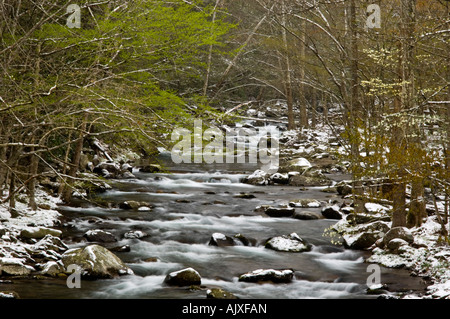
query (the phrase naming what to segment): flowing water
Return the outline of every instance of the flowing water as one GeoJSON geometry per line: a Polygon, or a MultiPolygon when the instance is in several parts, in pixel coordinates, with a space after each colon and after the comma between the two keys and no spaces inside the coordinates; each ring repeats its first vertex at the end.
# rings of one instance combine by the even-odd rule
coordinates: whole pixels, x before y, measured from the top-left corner
{"type": "MultiPolygon", "coordinates": [[[[251,170],[244,165],[237,165],[217,167],[211,166],[205,167],[192,165],[181,167],[168,167],[177,172],[152,174],[135,172],[136,179],[115,181],[114,189],[100,195],[103,202],[115,204],[128,200],[145,201],[152,205],[152,210],[133,211],[116,208],[105,209],[90,205],[78,207],[60,207],[67,220],[64,235],[71,248],[87,245],[82,236],[88,229],[104,229],[114,234],[120,240],[105,247],[129,245],[131,252],[115,253],[133,270],[135,274],[109,280],[83,281],[80,289],[68,289],[65,280],[22,280],[13,282],[11,289],[17,291],[22,298],[206,298],[205,289],[194,290],[183,287],[170,287],[163,284],[164,278],[169,272],[191,267],[197,270],[202,276],[202,285],[208,287],[221,287],[241,298],[374,298],[366,294],[367,265],[364,261],[364,252],[348,250],[330,243],[330,238],[323,236],[325,229],[336,222],[331,220],[299,220],[291,218],[271,218],[254,211],[256,206],[286,204],[289,200],[303,198],[315,198],[324,203],[337,198],[336,195],[321,192],[319,187],[312,187],[302,191],[299,187],[279,186],[254,186],[241,183],[241,179],[251,170]],[[295,270],[295,279],[290,284],[261,284],[238,282],[238,275],[261,268],[285,269],[290,268],[295,270]],[[264,248],[264,242],[272,236],[287,235],[294,232],[314,246],[310,252],[297,253],[279,252],[264,248]],[[217,232],[232,236],[239,233],[257,241],[255,246],[216,247],[208,245],[211,235],[217,232]],[[140,239],[124,239],[123,234],[131,230],[142,230],[150,236],[140,239]],[[248,199],[234,197],[242,192],[252,194],[256,198],[248,199]]],[[[417,278],[410,277],[407,271],[382,268],[381,280],[395,290],[424,289],[417,278]]],[[[321,208],[309,208],[306,210],[319,212],[321,208]]]]}

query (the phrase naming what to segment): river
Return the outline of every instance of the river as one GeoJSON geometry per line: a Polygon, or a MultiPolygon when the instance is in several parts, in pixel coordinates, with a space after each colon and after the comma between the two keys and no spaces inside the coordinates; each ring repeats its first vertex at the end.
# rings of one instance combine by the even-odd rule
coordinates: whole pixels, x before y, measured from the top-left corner
{"type": "MultiPolygon", "coordinates": [[[[162,281],[169,272],[191,267],[201,274],[203,288],[220,287],[243,299],[256,298],[375,298],[366,293],[368,276],[365,252],[350,250],[331,244],[330,238],[323,235],[326,228],[334,224],[336,220],[299,220],[292,218],[272,218],[254,211],[260,205],[271,205],[286,204],[291,199],[314,198],[325,204],[330,200],[339,199],[337,195],[322,192],[320,187],[301,188],[285,186],[255,186],[242,183],[241,179],[253,169],[244,165],[213,166],[186,165],[168,168],[172,173],[143,173],[135,171],[136,179],[112,181],[114,189],[99,195],[101,200],[116,208],[102,208],[85,203],[76,207],[61,206],[60,211],[65,216],[64,239],[71,248],[87,245],[83,235],[88,229],[104,229],[114,234],[120,240],[105,247],[129,245],[131,251],[116,253],[135,273],[110,280],[82,281],[80,289],[69,289],[64,279],[17,280],[9,287],[25,298],[205,298],[207,289],[192,289],[166,286],[162,281]],[[295,279],[290,283],[276,284],[267,283],[261,284],[238,282],[238,275],[261,268],[285,269],[290,268],[295,270],[295,279]],[[293,232],[312,244],[312,251],[300,253],[278,252],[264,247],[264,242],[272,236],[287,235],[293,232]],[[241,246],[219,247],[208,245],[212,234],[217,232],[232,236],[239,233],[257,241],[255,246],[241,246]],[[151,210],[126,210],[118,208],[116,204],[127,200],[144,201],[153,206],[151,210]],[[127,239],[122,235],[131,230],[141,230],[150,236],[139,239],[127,239]],[[239,193],[250,193],[254,198],[236,198],[239,193]]],[[[423,290],[426,286],[418,279],[410,276],[407,270],[381,268],[381,280],[393,291],[423,290]]],[[[320,208],[309,208],[306,210],[320,212],[320,208]]],[[[335,181],[346,176],[331,176],[335,181]]]]}

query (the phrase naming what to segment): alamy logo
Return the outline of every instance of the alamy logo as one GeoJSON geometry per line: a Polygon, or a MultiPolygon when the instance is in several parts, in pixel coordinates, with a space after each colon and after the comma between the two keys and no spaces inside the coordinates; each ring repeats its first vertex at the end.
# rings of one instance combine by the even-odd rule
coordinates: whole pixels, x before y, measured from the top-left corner
{"type": "Polygon", "coordinates": [[[69,289],[77,288],[81,288],[81,267],[75,264],[72,264],[67,267],[67,272],[72,274],[68,276],[67,281],[66,279],[66,284],[69,289]]]}
{"type": "Polygon", "coordinates": [[[217,163],[241,163],[262,164],[262,170],[277,172],[279,163],[279,131],[274,127],[266,127],[257,129],[240,127],[236,128],[227,128],[226,135],[218,127],[210,127],[203,131],[203,124],[201,120],[194,120],[194,131],[183,128],[178,128],[173,131],[171,135],[172,142],[177,142],[171,150],[171,157],[173,162],[177,164],[184,163],[204,163],[208,164],[217,163]]]}
{"type": "Polygon", "coordinates": [[[367,14],[369,14],[366,20],[366,28],[370,29],[377,28],[381,28],[381,10],[379,5],[375,4],[372,4],[367,7],[367,14]]]}
{"type": "Polygon", "coordinates": [[[70,4],[67,8],[65,13],[70,14],[67,19],[66,22],[67,27],[72,28],[81,28],[81,9],[79,5],[75,4],[70,4]]]}

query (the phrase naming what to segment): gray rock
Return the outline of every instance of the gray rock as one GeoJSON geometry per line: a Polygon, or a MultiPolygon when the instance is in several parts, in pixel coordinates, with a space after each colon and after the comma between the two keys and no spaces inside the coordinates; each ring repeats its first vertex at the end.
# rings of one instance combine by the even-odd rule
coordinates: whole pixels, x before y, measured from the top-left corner
{"type": "Polygon", "coordinates": [[[130,246],[128,245],[122,245],[124,246],[119,246],[111,248],[110,250],[113,252],[130,252],[131,250],[130,246]]]}
{"type": "Polygon", "coordinates": [[[295,219],[304,220],[316,220],[322,218],[317,213],[305,211],[298,211],[300,212],[295,212],[293,216],[295,219]]]}
{"type": "Polygon", "coordinates": [[[18,258],[0,258],[0,273],[4,273],[8,275],[17,276],[26,276],[30,275],[32,271],[36,270],[32,267],[25,264],[24,264],[22,260],[18,258]]]}
{"type": "Polygon", "coordinates": [[[395,227],[391,229],[390,229],[383,238],[383,244],[386,246],[392,239],[396,239],[397,238],[402,239],[408,243],[408,244],[412,244],[414,242],[414,238],[410,230],[405,227],[395,227]]]}
{"type": "Polygon", "coordinates": [[[256,171],[244,179],[243,182],[253,185],[266,185],[269,183],[270,175],[270,174],[261,170],[256,170],[256,171]]]}
{"type": "Polygon", "coordinates": [[[90,242],[96,242],[105,243],[116,242],[117,240],[114,235],[109,232],[103,230],[97,229],[93,229],[95,230],[90,230],[86,232],[83,236],[84,237],[90,242]]]}
{"type": "Polygon", "coordinates": [[[174,286],[183,286],[200,285],[201,283],[201,277],[200,275],[195,269],[191,268],[187,268],[182,270],[174,272],[169,273],[166,277],[164,281],[166,284],[174,286]]]}
{"type": "Polygon", "coordinates": [[[288,174],[276,173],[270,176],[270,180],[272,183],[279,184],[288,184],[289,182],[289,176],[288,174]]]}
{"type": "Polygon", "coordinates": [[[341,181],[335,185],[337,191],[339,195],[344,196],[351,194],[352,194],[352,187],[350,183],[351,182],[341,181]]]}
{"type": "Polygon", "coordinates": [[[330,219],[335,219],[337,220],[342,219],[342,215],[339,210],[339,207],[335,205],[333,206],[328,206],[323,208],[321,212],[321,213],[325,218],[330,219]]]}
{"type": "Polygon", "coordinates": [[[113,178],[119,175],[121,171],[120,165],[116,163],[112,162],[103,162],[94,167],[93,172],[97,174],[101,175],[106,178],[113,178]]]}
{"type": "Polygon", "coordinates": [[[264,213],[271,217],[290,217],[294,215],[295,209],[290,207],[281,207],[277,208],[273,207],[269,207],[265,209],[264,213]]]}
{"type": "Polygon", "coordinates": [[[239,281],[248,282],[265,282],[269,281],[275,283],[286,283],[291,282],[294,276],[294,271],[291,269],[284,269],[280,270],[270,269],[258,269],[251,272],[243,274],[239,277],[239,281]]]}
{"type": "Polygon", "coordinates": [[[289,185],[299,187],[304,186],[302,187],[322,186],[326,186],[330,184],[330,180],[328,178],[310,177],[302,175],[295,175],[291,177],[289,181],[289,185]]]}
{"type": "Polygon", "coordinates": [[[356,235],[354,236],[343,236],[344,240],[344,246],[348,248],[353,249],[361,250],[366,249],[370,247],[380,238],[381,238],[380,234],[377,232],[373,232],[367,231],[369,232],[364,232],[356,235]]]}
{"type": "Polygon", "coordinates": [[[251,199],[256,198],[256,196],[252,194],[244,193],[240,193],[242,194],[238,194],[232,197],[236,198],[247,199],[251,199]]]}
{"type": "Polygon", "coordinates": [[[213,288],[207,290],[206,297],[209,299],[238,299],[235,295],[231,293],[220,288],[213,288]]]}
{"type": "Polygon", "coordinates": [[[22,238],[29,239],[41,239],[48,235],[51,235],[56,237],[60,237],[63,233],[59,230],[54,229],[45,227],[29,227],[24,229],[23,229],[20,234],[21,239],[22,238]]]}
{"type": "Polygon", "coordinates": [[[310,251],[312,246],[296,234],[296,233],[292,233],[289,235],[285,235],[273,237],[268,240],[265,244],[266,248],[284,252],[301,252],[310,251]]]}
{"type": "Polygon", "coordinates": [[[129,200],[130,201],[126,201],[119,204],[119,208],[126,210],[137,210],[142,207],[146,207],[150,206],[149,203],[145,202],[141,202],[129,200]]]}
{"type": "Polygon", "coordinates": [[[247,237],[241,234],[237,234],[234,237],[236,243],[236,239],[237,240],[245,246],[256,246],[257,242],[256,239],[247,237]]]}
{"type": "Polygon", "coordinates": [[[32,246],[35,251],[50,251],[61,252],[66,251],[69,247],[59,238],[51,235],[47,235],[32,246]]]}
{"type": "Polygon", "coordinates": [[[144,166],[139,169],[140,172],[148,173],[152,173],[161,172],[162,170],[160,165],[154,164],[151,164],[144,166]]]}
{"type": "Polygon", "coordinates": [[[76,265],[80,267],[82,276],[95,279],[100,278],[114,278],[120,276],[120,275],[133,274],[132,270],[125,265],[117,256],[107,249],[98,245],[90,245],[86,247],[68,250],[62,256],[62,261],[66,270],[69,265],[76,265]]]}
{"type": "Polygon", "coordinates": [[[310,208],[317,208],[321,206],[321,204],[318,200],[314,199],[298,199],[296,200],[292,200],[289,202],[289,206],[293,207],[310,208]]]}
{"type": "Polygon", "coordinates": [[[65,272],[64,266],[63,266],[62,262],[50,261],[49,260],[42,268],[41,275],[53,277],[55,277],[65,272]]]}
{"type": "Polygon", "coordinates": [[[235,243],[234,239],[221,233],[214,233],[211,237],[209,244],[211,246],[225,247],[226,246],[233,246],[236,244],[235,243]]]}
{"type": "Polygon", "coordinates": [[[390,252],[394,254],[398,254],[402,251],[401,250],[400,248],[403,246],[407,246],[409,245],[408,242],[402,239],[398,238],[394,238],[387,243],[387,248],[389,251],[390,252]]]}
{"type": "Polygon", "coordinates": [[[124,238],[129,239],[140,239],[149,236],[148,234],[140,230],[131,230],[133,231],[129,231],[124,234],[124,238]]]}

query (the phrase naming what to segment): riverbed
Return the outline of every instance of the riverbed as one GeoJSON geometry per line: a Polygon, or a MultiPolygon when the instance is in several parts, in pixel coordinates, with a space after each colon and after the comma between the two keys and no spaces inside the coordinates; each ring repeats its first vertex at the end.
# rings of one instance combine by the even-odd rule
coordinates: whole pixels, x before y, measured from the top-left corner
{"type": "MultiPolygon", "coordinates": [[[[133,270],[134,274],[114,279],[81,282],[81,288],[68,289],[65,279],[32,279],[12,280],[7,289],[15,291],[23,298],[183,298],[206,298],[206,288],[220,287],[241,299],[338,298],[373,298],[378,297],[367,293],[368,264],[364,262],[367,252],[351,250],[331,243],[331,238],[324,236],[324,231],[337,220],[300,220],[289,217],[281,218],[270,217],[254,209],[262,205],[280,206],[294,199],[311,198],[319,200],[323,206],[341,200],[337,194],[322,192],[323,187],[255,186],[242,183],[242,179],[250,173],[252,168],[244,165],[203,166],[193,165],[180,167],[167,167],[170,173],[142,173],[135,169],[135,179],[110,181],[114,189],[98,195],[101,203],[108,203],[109,209],[81,201],[77,206],[60,206],[60,212],[64,215],[63,240],[72,248],[88,245],[82,234],[91,229],[103,229],[115,235],[117,242],[104,244],[107,248],[128,245],[131,251],[115,253],[133,270]],[[294,269],[295,279],[289,283],[249,283],[237,281],[240,275],[254,270],[267,268],[278,269],[294,269]],[[313,246],[311,251],[299,253],[273,251],[264,247],[265,240],[274,236],[287,235],[294,232],[313,246]],[[167,274],[188,267],[196,269],[202,277],[201,287],[173,287],[163,284],[167,274]],[[208,245],[213,233],[220,233],[230,236],[240,234],[252,240],[252,245],[247,246],[241,245],[222,247],[208,245]],[[133,210],[117,208],[120,203],[131,200],[149,203],[149,209],[133,210]],[[124,234],[133,230],[145,232],[148,236],[138,239],[124,238],[124,234]],[[249,194],[252,198],[240,198],[242,193],[249,194]]],[[[408,271],[381,267],[381,281],[393,293],[422,291],[427,287],[420,279],[410,276],[408,271]]],[[[296,209],[320,213],[321,207],[296,209]]],[[[329,175],[333,180],[346,179],[344,175],[329,175]]]]}

